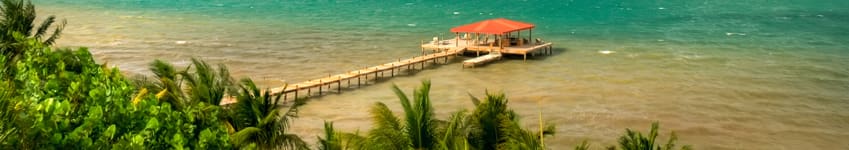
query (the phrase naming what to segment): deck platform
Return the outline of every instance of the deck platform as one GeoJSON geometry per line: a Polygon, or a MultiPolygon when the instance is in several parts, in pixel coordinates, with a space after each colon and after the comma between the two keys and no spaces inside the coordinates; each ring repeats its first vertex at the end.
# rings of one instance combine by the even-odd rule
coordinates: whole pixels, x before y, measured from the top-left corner
{"type": "Polygon", "coordinates": [[[522,55],[525,61],[527,59],[527,55],[531,55],[533,56],[538,53],[541,54],[551,55],[552,51],[553,43],[548,42],[540,43],[531,43],[519,45],[514,45],[508,46],[501,48],[496,44],[491,41],[489,42],[485,42],[470,40],[466,40],[459,37],[445,40],[441,40],[437,42],[430,42],[426,43],[422,40],[422,54],[429,50],[431,51],[438,52],[450,49],[459,47],[466,48],[466,51],[475,52],[478,57],[483,53],[489,53],[495,51],[497,51],[503,54],[522,55]]]}

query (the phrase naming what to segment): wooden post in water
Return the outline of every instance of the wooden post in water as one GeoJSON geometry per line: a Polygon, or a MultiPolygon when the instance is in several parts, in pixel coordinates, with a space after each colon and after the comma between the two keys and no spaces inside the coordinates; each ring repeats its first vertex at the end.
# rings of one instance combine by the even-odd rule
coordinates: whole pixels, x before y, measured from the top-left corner
{"type": "Polygon", "coordinates": [[[527,57],[527,53],[524,53],[523,56],[523,62],[526,62],[527,57]]]}
{"type": "Polygon", "coordinates": [[[318,85],[319,89],[319,96],[323,95],[322,94],[322,90],[323,84],[322,80],[319,80],[319,87],[318,85]]]}
{"type": "Polygon", "coordinates": [[[337,83],[337,92],[340,93],[341,93],[341,76],[336,77],[338,78],[337,83]]]}
{"type": "MultiPolygon", "coordinates": [[[[331,88],[332,83],[329,83],[332,81],[328,81],[328,85],[327,83],[328,88],[326,89],[330,90],[331,88]]],[[[332,77],[330,76],[332,75],[328,74],[328,78],[332,77]]]]}

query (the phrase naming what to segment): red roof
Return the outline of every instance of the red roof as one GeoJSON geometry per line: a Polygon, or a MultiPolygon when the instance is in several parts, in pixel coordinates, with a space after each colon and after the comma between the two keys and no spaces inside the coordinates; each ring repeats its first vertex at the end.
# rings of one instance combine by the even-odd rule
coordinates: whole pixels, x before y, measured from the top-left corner
{"type": "Polygon", "coordinates": [[[464,32],[473,33],[496,34],[504,34],[510,32],[528,29],[531,29],[535,27],[533,24],[515,21],[502,18],[498,18],[496,19],[491,19],[452,28],[450,32],[464,32]]]}

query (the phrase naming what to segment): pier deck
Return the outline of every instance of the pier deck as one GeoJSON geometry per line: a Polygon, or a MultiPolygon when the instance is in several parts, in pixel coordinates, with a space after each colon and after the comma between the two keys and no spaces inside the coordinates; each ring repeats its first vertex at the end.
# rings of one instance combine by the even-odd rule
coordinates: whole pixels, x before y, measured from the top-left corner
{"type": "MultiPolygon", "coordinates": [[[[357,70],[350,71],[343,73],[306,81],[300,83],[290,84],[286,86],[274,88],[270,88],[271,95],[282,95],[284,100],[288,99],[290,92],[296,99],[299,95],[299,92],[306,90],[307,97],[311,94],[313,88],[318,88],[318,94],[320,95],[326,90],[331,90],[331,86],[335,85],[337,92],[341,92],[342,86],[342,82],[347,82],[348,87],[352,86],[351,81],[356,79],[357,86],[361,86],[364,80],[368,82],[370,74],[373,80],[379,77],[383,77],[385,72],[389,72],[391,77],[397,74],[403,69],[409,70],[416,69],[416,66],[420,66],[419,69],[424,69],[426,63],[431,62],[436,65],[439,60],[444,63],[448,63],[449,57],[458,55],[466,50],[465,48],[457,47],[436,53],[428,54],[407,59],[387,63],[357,70]]],[[[221,101],[220,105],[225,105],[232,104],[236,102],[235,98],[229,97],[221,101]]]]}
{"type": "Polygon", "coordinates": [[[438,52],[450,49],[459,47],[466,48],[468,51],[475,52],[478,57],[482,53],[487,53],[495,51],[505,54],[522,55],[526,61],[527,59],[527,55],[534,55],[538,53],[550,55],[552,52],[553,43],[548,42],[542,43],[530,43],[524,44],[520,46],[514,45],[501,48],[496,44],[492,42],[483,42],[471,40],[466,40],[459,37],[445,40],[443,40],[436,42],[430,42],[426,43],[422,40],[422,53],[428,50],[438,52]]]}

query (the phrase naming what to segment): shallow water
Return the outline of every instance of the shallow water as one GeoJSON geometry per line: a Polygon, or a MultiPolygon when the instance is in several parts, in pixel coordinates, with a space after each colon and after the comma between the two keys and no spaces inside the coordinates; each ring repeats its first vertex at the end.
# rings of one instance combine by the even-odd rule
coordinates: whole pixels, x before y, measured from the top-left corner
{"type": "Polygon", "coordinates": [[[35,0],[41,15],[52,14],[68,20],[68,25],[58,46],[89,46],[99,62],[106,62],[132,74],[149,74],[147,64],[158,58],[186,65],[191,57],[200,57],[214,63],[224,63],[238,77],[251,77],[266,86],[282,86],[281,80],[297,82],[419,55],[418,43],[434,36],[451,37],[448,28],[482,19],[502,17],[538,24],[532,35],[556,43],[554,56],[534,57],[524,63],[518,59],[509,59],[474,69],[461,69],[459,62],[371,84],[365,87],[311,99],[294,122],[293,131],[312,143],[321,132],[323,120],[334,121],[336,126],[346,131],[367,130],[371,127],[367,109],[376,102],[384,102],[397,111],[401,107],[389,88],[394,83],[408,91],[427,78],[433,82],[432,95],[439,119],[455,111],[472,108],[467,93],[482,96],[485,90],[506,92],[510,101],[510,106],[520,114],[526,127],[536,130],[540,111],[545,122],[556,124],[558,133],[545,141],[554,149],[568,149],[586,139],[597,148],[614,144],[626,127],[646,131],[652,121],[661,121],[662,140],[669,131],[676,131],[682,144],[692,144],[698,149],[849,149],[849,101],[849,11],[849,1],[814,1],[662,1],[630,2],[608,1],[504,1],[487,3],[443,1],[383,2],[344,1],[278,1],[244,2],[232,0],[197,1],[193,0],[174,1],[92,0],[70,1],[35,0]]]}

